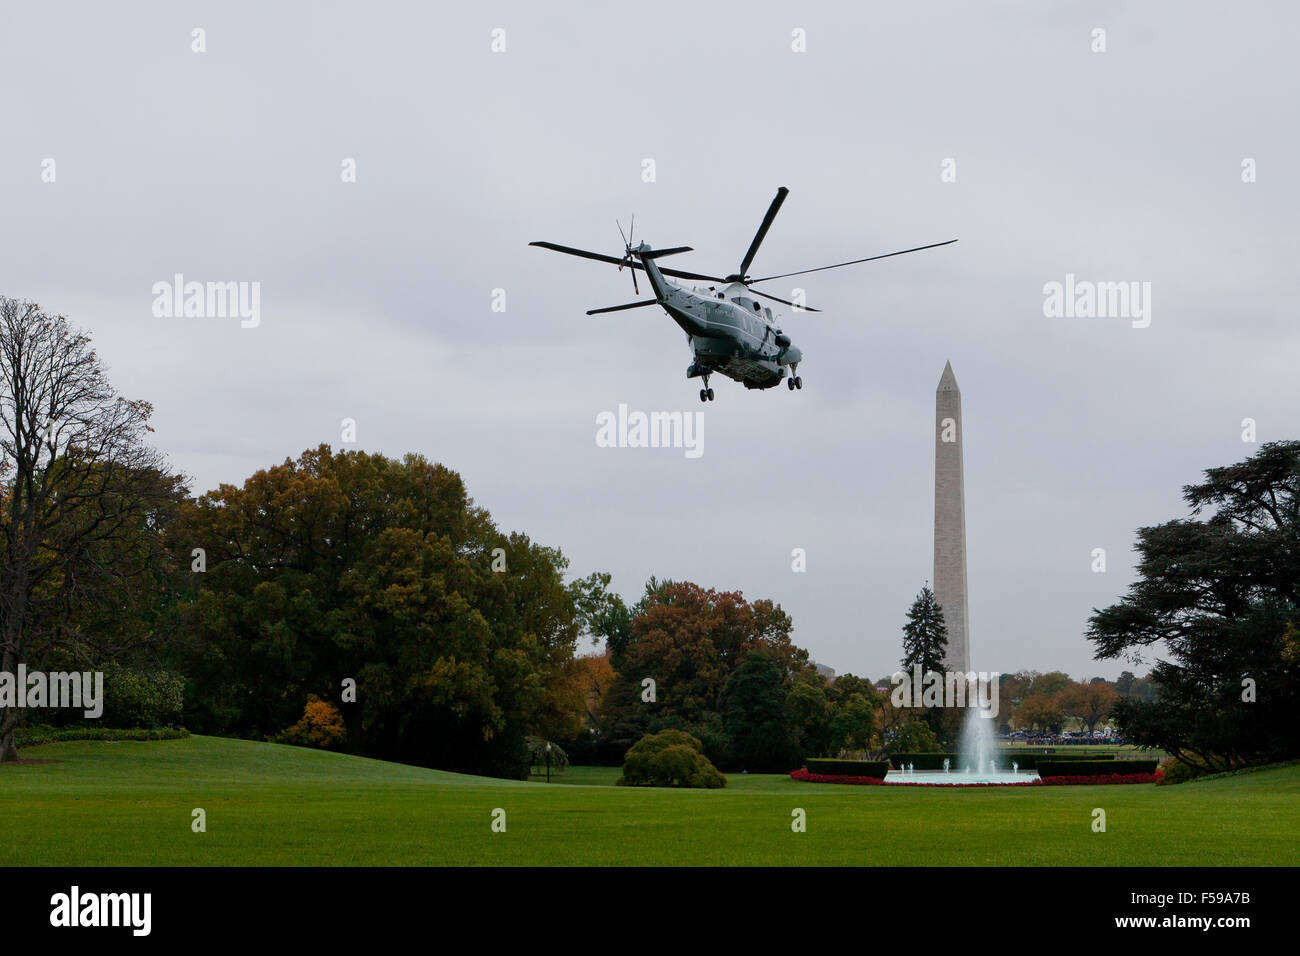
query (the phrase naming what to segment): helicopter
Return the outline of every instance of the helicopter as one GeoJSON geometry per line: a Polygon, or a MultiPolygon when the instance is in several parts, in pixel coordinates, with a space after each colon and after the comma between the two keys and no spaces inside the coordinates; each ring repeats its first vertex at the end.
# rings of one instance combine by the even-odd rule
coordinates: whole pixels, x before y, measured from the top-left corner
{"type": "Polygon", "coordinates": [[[871,261],[951,244],[956,239],[811,269],[755,278],[747,273],[789,191],[780,186],[735,274],[720,277],[658,266],[657,259],[693,251],[688,245],[655,249],[643,241],[633,246],[635,216],[626,235],[616,220],[625,251],[621,258],[544,241],[533,241],[529,245],[616,265],[631,272],[635,294],[639,294],[637,271],[644,271],[655,298],[589,310],[587,316],[658,305],[685,331],[694,359],[686,371],[687,379],[702,378],[701,402],[714,401],[714,390],[708,385],[711,374],[719,373],[744,385],[748,389],[769,389],[785,380],[789,390],[803,389],[798,367],[804,356],[782,329],[770,308],[759,302],[754,295],[793,307],[796,311],[817,312],[821,311],[750,287],[759,283],[871,261]],[[711,284],[688,287],[671,281],[669,277],[711,284]]]}

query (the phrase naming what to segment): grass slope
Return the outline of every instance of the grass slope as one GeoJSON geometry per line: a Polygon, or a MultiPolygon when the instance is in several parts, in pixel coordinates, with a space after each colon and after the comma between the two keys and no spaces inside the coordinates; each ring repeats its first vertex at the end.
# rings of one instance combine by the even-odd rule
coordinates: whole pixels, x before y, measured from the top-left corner
{"type": "Polygon", "coordinates": [[[1186,787],[1117,786],[951,790],[799,784],[784,776],[732,774],[722,792],[613,788],[618,770],[573,767],[556,786],[473,777],[265,743],[195,737],[184,740],[137,743],[77,742],[27,748],[22,756],[60,762],[0,768],[0,865],[127,865],[749,864],[956,865],[1296,865],[1300,860],[1300,767],[1290,766],[1186,787]],[[791,811],[798,806],[807,812],[807,833],[791,833],[791,811]],[[191,832],[191,809],[207,812],[207,833],[191,832]],[[493,808],[506,809],[507,831],[490,832],[493,808]],[[1093,808],[1106,809],[1107,833],[1091,830],[1093,808]]]}

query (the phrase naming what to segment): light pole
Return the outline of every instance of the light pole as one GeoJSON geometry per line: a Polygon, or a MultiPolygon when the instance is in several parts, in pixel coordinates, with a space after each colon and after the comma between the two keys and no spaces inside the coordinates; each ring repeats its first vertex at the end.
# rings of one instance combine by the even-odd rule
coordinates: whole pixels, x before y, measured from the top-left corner
{"type": "Polygon", "coordinates": [[[547,783],[550,784],[550,767],[551,747],[551,743],[547,742],[545,750],[546,750],[546,769],[547,783]]]}

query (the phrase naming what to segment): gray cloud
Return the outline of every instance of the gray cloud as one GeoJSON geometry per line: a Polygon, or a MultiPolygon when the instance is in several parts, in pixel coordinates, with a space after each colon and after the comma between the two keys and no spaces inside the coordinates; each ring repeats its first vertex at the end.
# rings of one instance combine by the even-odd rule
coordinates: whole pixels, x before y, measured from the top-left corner
{"type": "Polygon", "coordinates": [[[501,524],[563,548],[578,573],[604,567],[630,598],[651,573],[778,599],[795,618],[797,640],[834,668],[879,676],[895,665],[904,610],[930,572],[933,388],[951,358],[964,398],[973,664],[984,669],[1064,668],[1078,678],[1121,668],[1094,662],[1081,636],[1090,608],[1112,602],[1131,580],[1133,529],[1183,514],[1178,490],[1206,467],[1244,458],[1240,419],[1257,418],[1261,441],[1296,436],[1296,128],[1295,11],[1262,5],[923,5],[895,9],[760,2],[742,5],[498,6],[481,13],[393,4],[134,6],[129,17],[96,4],[9,9],[0,33],[0,99],[7,137],[0,153],[0,292],[35,299],[90,328],[123,393],[155,402],[160,447],[205,490],[339,436],[339,419],[356,418],[360,446],[393,454],[416,450],[456,468],[501,524]],[[536,238],[618,253],[617,216],[655,245],[692,244],[683,268],[732,271],[778,184],[792,192],[755,263],[757,274],[798,269],[960,236],[958,245],[800,279],[821,314],[788,316],[783,324],[806,354],[803,392],[752,393],[717,380],[700,460],[673,451],[595,448],[595,414],[618,408],[699,411],[682,333],[653,309],[588,318],[583,310],[633,299],[627,273],[526,247],[536,238]],[[153,318],[149,288],[174,275],[262,282],[262,326],[241,331],[236,320],[153,318]],[[1139,331],[1120,319],[1044,319],[1041,286],[1065,276],[1153,283],[1153,324],[1139,331]],[[1089,572],[1092,548],[1108,548],[1108,574],[1089,572]],[[188,52],[194,26],[207,29],[208,53],[188,52]],[[1240,182],[1241,158],[1258,160],[1259,182],[1240,182]],[[1092,28],[1108,30],[1108,53],[1089,52],[1092,28]],[[808,550],[808,573],[790,572],[791,548],[808,550]],[[339,182],[342,158],[357,159],[358,183],[339,182]],[[507,53],[489,53],[491,28],[506,29],[507,53]],[[57,183],[39,181],[42,158],[57,160],[57,183]],[[939,182],[943,158],[957,160],[958,182],[939,182]],[[808,53],[790,52],[793,28],[807,30],[808,53]],[[490,311],[492,289],[507,290],[507,312],[490,311]],[[640,181],[644,157],[657,161],[657,183],[640,181]]]}

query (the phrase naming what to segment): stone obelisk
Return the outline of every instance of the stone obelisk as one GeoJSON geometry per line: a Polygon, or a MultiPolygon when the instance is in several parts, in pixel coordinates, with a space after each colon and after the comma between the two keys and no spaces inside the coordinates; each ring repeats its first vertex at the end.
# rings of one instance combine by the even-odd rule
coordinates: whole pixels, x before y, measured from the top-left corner
{"type": "Polygon", "coordinates": [[[963,440],[960,391],[949,361],[939,381],[936,396],[934,559],[934,594],[943,611],[948,640],[945,664],[949,671],[969,672],[969,632],[964,497],[963,440]]]}

